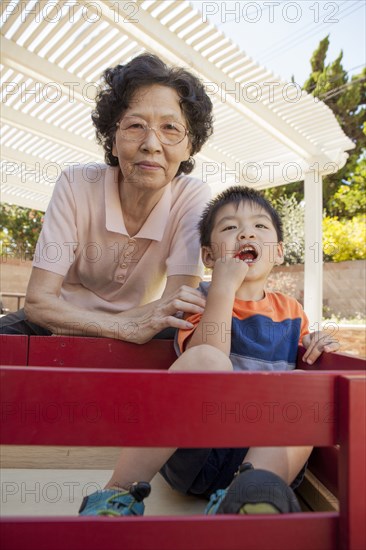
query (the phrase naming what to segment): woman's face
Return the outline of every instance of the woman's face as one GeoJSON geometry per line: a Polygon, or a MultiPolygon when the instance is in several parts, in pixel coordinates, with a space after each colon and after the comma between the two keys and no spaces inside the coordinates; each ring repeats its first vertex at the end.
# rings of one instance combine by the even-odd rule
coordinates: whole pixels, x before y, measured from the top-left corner
{"type": "MultiPolygon", "coordinates": [[[[117,129],[112,153],[118,157],[120,167],[123,177],[123,183],[142,190],[151,191],[157,191],[165,187],[174,177],[177,172],[181,162],[188,159],[190,155],[190,144],[187,134],[180,143],[173,145],[165,145],[161,143],[153,130],[149,130],[141,141],[128,141],[122,137],[119,129],[117,129]]],[[[129,106],[119,121],[122,125],[125,117],[136,117],[146,122],[149,127],[158,128],[161,123],[177,122],[183,124],[187,129],[187,124],[179,104],[179,96],[174,89],[158,84],[138,89],[133,96],[129,106]]]]}

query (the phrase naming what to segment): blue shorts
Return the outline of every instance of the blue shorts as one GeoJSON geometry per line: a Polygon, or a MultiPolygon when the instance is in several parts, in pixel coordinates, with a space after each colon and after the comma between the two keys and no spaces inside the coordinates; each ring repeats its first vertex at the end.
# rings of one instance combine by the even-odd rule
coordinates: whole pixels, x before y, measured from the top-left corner
{"type": "MultiPolygon", "coordinates": [[[[212,493],[219,489],[225,489],[231,482],[240,465],[242,464],[249,448],[225,448],[203,449],[189,449],[183,448],[177,450],[166,463],[160,471],[165,480],[175,489],[186,494],[194,495],[209,498],[212,493]]],[[[301,483],[305,472],[306,464],[291,485],[291,489],[296,489],[301,483]]]]}

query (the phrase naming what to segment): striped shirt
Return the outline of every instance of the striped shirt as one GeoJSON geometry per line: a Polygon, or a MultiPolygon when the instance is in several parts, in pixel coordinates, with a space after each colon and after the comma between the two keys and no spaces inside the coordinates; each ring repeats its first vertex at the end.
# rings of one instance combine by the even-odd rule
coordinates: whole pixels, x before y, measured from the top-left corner
{"type": "MultiPolygon", "coordinates": [[[[304,335],[309,333],[309,323],[301,304],[293,298],[278,292],[272,292],[266,291],[263,299],[258,301],[246,301],[235,299],[233,309],[231,332],[231,346],[230,357],[235,371],[283,371],[295,369],[298,346],[304,335]]],[[[176,350],[179,356],[184,349],[187,340],[195,330],[201,318],[201,314],[194,314],[186,318],[195,326],[191,329],[178,331],[175,344],[176,350]]],[[[207,296],[210,283],[204,281],[199,287],[202,293],[207,296]]],[[[216,330],[220,330],[219,323],[216,330]]]]}

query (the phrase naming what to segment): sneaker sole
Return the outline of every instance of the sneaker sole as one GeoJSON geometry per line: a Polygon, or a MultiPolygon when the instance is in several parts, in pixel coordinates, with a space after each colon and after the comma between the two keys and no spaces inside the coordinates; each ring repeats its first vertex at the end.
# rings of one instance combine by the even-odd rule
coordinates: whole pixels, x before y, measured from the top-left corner
{"type": "Polygon", "coordinates": [[[296,498],[292,491],[280,477],[270,471],[253,469],[241,473],[237,476],[229,487],[226,494],[215,513],[242,514],[273,514],[295,512],[300,512],[300,507],[296,498]],[[257,490],[253,495],[253,488],[257,490]]]}
{"type": "Polygon", "coordinates": [[[268,503],[248,503],[243,506],[240,509],[239,513],[242,514],[278,514],[280,513],[278,509],[274,506],[268,503]]]}

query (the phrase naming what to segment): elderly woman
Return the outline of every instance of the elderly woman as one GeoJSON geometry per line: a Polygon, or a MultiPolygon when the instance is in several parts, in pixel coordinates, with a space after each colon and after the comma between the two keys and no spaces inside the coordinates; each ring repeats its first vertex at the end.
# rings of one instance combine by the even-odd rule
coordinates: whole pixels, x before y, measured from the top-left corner
{"type": "Polygon", "coordinates": [[[92,117],[98,140],[104,146],[106,165],[93,163],[81,166],[72,166],[64,171],[56,184],[37,246],[24,311],[3,317],[0,332],[11,334],[58,334],[111,337],[143,344],[166,327],[183,328],[189,326],[177,312],[201,312],[205,302],[196,288],[201,278],[200,250],[196,227],[199,216],[209,197],[209,188],[201,180],[186,176],[194,167],[193,155],[199,151],[212,132],[212,105],[201,82],[189,72],[180,68],[169,68],[156,56],[144,53],[127,63],[105,71],[105,84],[99,93],[92,117]]]}

